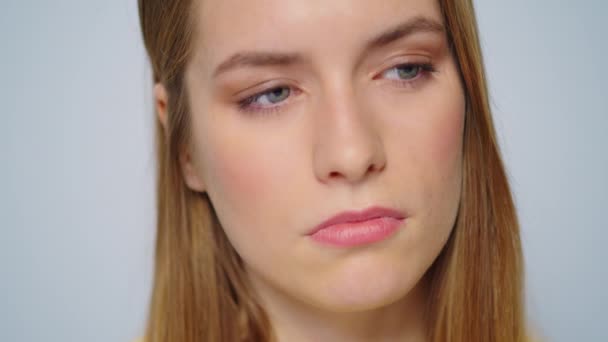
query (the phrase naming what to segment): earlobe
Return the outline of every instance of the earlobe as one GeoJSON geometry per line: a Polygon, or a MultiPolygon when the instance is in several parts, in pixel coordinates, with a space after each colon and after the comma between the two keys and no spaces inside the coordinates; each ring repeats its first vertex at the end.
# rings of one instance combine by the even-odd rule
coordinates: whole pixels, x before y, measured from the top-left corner
{"type": "Polygon", "coordinates": [[[155,104],[157,112],[158,118],[166,133],[167,131],[167,109],[168,95],[166,89],[162,83],[156,83],[154,87],[154,92],[155,104]]]}
{"type": "Polygon", "coordinates": [[[205,187],[198,172],[193,160],[190,149],[184,149],[180,155],[180,161],[182,173],[186,184],[192,191],[199,192],[205,192],[205,187]]]}

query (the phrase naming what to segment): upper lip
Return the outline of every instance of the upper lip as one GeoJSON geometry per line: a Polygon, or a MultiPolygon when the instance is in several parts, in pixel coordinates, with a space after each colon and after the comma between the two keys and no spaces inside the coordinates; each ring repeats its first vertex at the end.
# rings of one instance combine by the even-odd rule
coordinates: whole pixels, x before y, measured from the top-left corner
{"type": "Polygon", "coordinates": [[[360,211],[346,211],[339,213],[317,225],[314,229],[310,231],[309,236],[315,233],[318,231],[333,225],[344,223],[359,222],[366,221],[382,217],[390,217],[398,219],[404,219],[405,215],[397,210],[378,206],[374,206],[360,211]]]}

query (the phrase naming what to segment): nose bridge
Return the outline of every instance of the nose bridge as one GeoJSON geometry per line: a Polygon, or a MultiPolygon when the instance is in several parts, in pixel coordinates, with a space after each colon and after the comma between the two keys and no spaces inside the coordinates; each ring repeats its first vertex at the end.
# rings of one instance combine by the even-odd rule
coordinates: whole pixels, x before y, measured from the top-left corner
{"type": "Polygon", "coordinates": [[[352,81],[344,80],[340,81],[336,80],[324,86],[316,111],[314,155],[314,167],[317,178],[325,182],[334,179],[340,178],[349,182],[358,182],[371,173],[383,169],[386,162],[385,152],[381,138],[381,132],[378,132],[374,120],[373,108],[366,105],[365,96],[358,96],[352,81]]]}

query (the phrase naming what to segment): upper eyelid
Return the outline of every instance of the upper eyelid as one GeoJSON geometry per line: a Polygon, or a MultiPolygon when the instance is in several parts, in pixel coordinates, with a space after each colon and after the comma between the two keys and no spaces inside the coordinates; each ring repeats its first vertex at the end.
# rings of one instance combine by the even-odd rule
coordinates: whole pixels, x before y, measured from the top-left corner
{"type": "MultiPolygon", "coordinates": [[[[387,69],[406,64],[432,64],[433,57],[432,59],[428,54],[416,53],[405,55],[401,54],[388,57],[385,62],[381,63],[379,67],[374,68],[367,73],[371,74],[378,73],[378,70],[383,71],[387,69]]],[[[293,80],[277,78],[269,81],[258,82],[246,88],[232,94],[232,96],[236,98],[241,97],[249,97],[241,95],[248,93],[252,95],[259,94],[260,92],[264,92],[279,86],[283,86],[298,87],[297,82],[293,80]],[[251,89],[255,89],[261,87],[261,91],[251,91],[251,89]],[[268,86],[262,86],[266,84],[271,84],[268,86]]]]}
{"type": "Polygon", "coordinates": [[[262,81],[255,84],[237,92],[232,95],[234,98],[239,99],[239,98],[243,99],[262,94],[266,93],[273,89],[281,87],[298,88],[297,82],[292,80],[286,79],[274,79],[272,80],[262,81]]]}
{"type": "MultiPolygon", "coordinates": [[[[429,58],[425,58],[425,61],[415,60],[400,61],[396,62],[387,63],[386,66],[380,68],[380,72],[376,71],[371,73],[380,75],[387,71],[401,66],[410,65],[434,65],[429,58]]],[[[262,89],[258,91],[252,91],[251,95],[243,96],[244,99],[264,95],[277,88],[286,87],[293,90],[299,87],[294,85],[287,82],[283,82],[277,81],[277,82],[262,89]]],[[[255,88],[258,86],[254,86],[247,89],[255,88]]],[[[267,82],[263,82],[259,84],[264,84],[267,82]]],[[[247,92],[247,90],[239,92],[247,92]]]]}
{"type": "Polygon", "coordinates": [[[249,96],[247,96],[237,102],[240,106],[247,105],[253,105],[257,99],[263,96],[268,95],[272,90],[285,87],[290,89],[290,93],[288,97],[283,101],[273,106],[273,107],[281,105],[289,100],[289,98],[293,97],[293,94],[298,92],[293,86],[284,84],[277,84],[276,86],[270,87],[255,93],[249,96]]]}
{"type": "MultiPolygon", "coordinates": [[[[290,84],[277,82],[273,85],[265,88],[259,91],[255,91],[250,95],[242,97],[241,99],[236,102],[240,105],[250,105],[254,104],[256,100],[263,96],[267,95],[273,90],[279,88],[285,87],[290,89],[290,94],[287,99],[273,106],[281,106],[285,103],[289,101],[289,98],[293,97],[294,93],[298,93],[298,89],[294,85],[290,84]]],[[[378,72],[372,74],[380,76],[388,71],[404,65],[422,65],[426,64],[433,65],[429,58],[425,58],[427,61],[420,61],[414,60],[404,61],[398,62],[394,61],[386,67],[382,68],[380,72],[378,72]]],[[[411,80],[395,81],[398,82],[414,82],[415,80],[411,80]]],[[[373,78],[377,78],[374,75],[373,78]]],[[[424,72],[425,70],[421,70],[424,72]]]]}
{"type": "Polygon", "coordinates": [[[415,66],[421,68],[421,71],[428,71],[429,68],[433,70],[435,69],[435,68],[434,64],[429,62],[430,63],[422,62],[424,63],[414,62],[408,62],[404,63],[398,63],[393,66],[385,69],[381,72],[384,73],[390,70],[405,66],[415,66]]]}
{"type": "Polygon", "coordinates": [[[376,75],[387,70],[398,66],[412,64],[410,65],[427,64],[434,64],[433,60],[430,56],[424,55],[397,55],[387,59],[385,62],[381,63],[379,67],[375,68],[368,73],[371,75],[376,75]]]}

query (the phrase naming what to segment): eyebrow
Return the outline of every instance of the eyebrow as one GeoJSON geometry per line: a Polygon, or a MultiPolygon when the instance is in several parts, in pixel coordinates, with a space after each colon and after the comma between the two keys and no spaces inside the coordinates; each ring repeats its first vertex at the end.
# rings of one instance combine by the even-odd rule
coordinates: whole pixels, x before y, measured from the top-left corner
{"type": "Polygon", "coordinates": [[[233,55],[218,66],[215,70],[213,75],[216,76],[231,69],[243,67],[279,66],[287,66],[302,62],[303,60],[301,55],[294,53],[261,52],[240,52],[233,55]]]}
{"type": "Polygon", "coordinates": [[[389,29],[368,41],[365,45],[366,50],[374,49],[388,45],[391,43],[416,33],[444,33],[445,29],[443,25],[435,20],[427,17],[417,16],[403,23],[397,25],[389,29]]]}
{"type": "MultiPolygon", "coordinates": [[[[219,65],[215,70],[213,74],[214,77],[231,69],[246,67],[288,66],[304,62],[304,59],[302,55],[294,53],[246,51],[233,54],[219,65]]],[[[382,47],[390,44],[407,36],[417,33],[425,32],[434,33],[442,33],[446,30],[443,25],[435,20],[427,17],[417,16],[388,29],[365,43],[365,51],[382,47]]]]}

